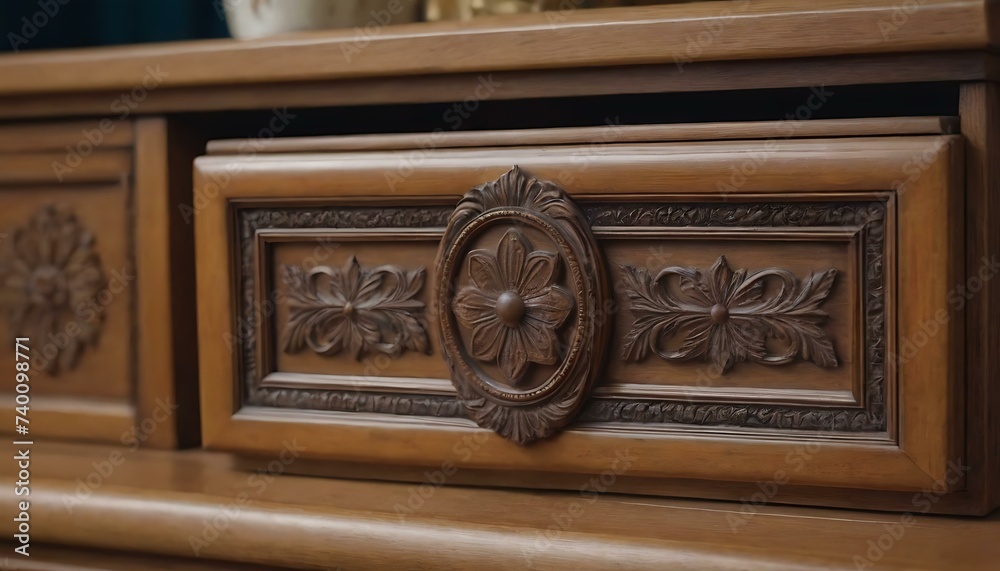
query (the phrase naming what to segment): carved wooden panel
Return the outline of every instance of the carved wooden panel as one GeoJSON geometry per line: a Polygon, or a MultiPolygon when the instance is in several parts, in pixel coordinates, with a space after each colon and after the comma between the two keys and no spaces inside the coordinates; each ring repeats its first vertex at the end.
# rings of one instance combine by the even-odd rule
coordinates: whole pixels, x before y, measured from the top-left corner
{"type": "Polygon", "coordinates": [[[452,371],[452,380],[469,415],[480,425],[492,429],[520,445],[544,437],[567,423],[582,405],[599,368],[605,345],[603,321],[592,319],[608,293],[600,252],[583,216],[555,183],[534,178],[516,167],[498,179],[470,190],[456,207],[443,238],[436,268],[438,312],[444,355],[452,371]]]}
{"type": "Polygon", "coordinates": [[[290,315],[283,334],[285,352],[295,353],[306,347],[319,354],[331,356],[345,351],[358,361],[365,354],[377,352],[397,356],[406,350],[428,353],[429,347],[423,315],[424,303],[414,297],[423,286],[426,272],[423,267],[407,271],[395,266],[362,267],[354,256],[350,256],[342,268],[319,266],[309,269],[296,265],[283,265],[283,280],[288,287],[290,315]]]}
{"type": "Polygon", "coordinates": [[[420,414],[424,402],[437,408],[428,415],[459,414],[454,398],[416,397],[412,395],[452,393],[435,328],[428,324],[433,318],[432,295],[425,269],[434,265],[437,246],[452,207],[417,207],[399,208],[296,208],[240,209],[237,214],[241,230],[242,314],[228,342],[241,352],[244,401],[261,405],[334,410],[374,410],[399,414],[420,414]],[[350,316],[343,315],[346,306],[333,291],[348,291],[354,269],[353,257],[357,265],[354,284],[365,285],[354,293],[350,316]],[[350,333],[359,333],[356,356],[351,347],[350,333]],[[335,343],[340,332],[348,333],[346,346],[335,343]],[[311,348],[307,338],[313,325],[317,335],[311,348]],[[348,321],[360,317],[360,329],[348,321]],[[296,331],[305,334],[299,347],[296,331]],[[312,285],[302,279],[314,274],[312,285]],[[389,393],[404,391],[404,395],[389,397],[389,393]]]}
{"type": "Polygon", "coordinates": [[[17,335],[40,341],[65,333],[66,341],[52,345],[51,357],[38,359],[37,367],[55,377],[61,372],[75,369],[82,353],[99,341],[104,319],[104,306],[94,302],[108,282],[95,246],[95,235],[82,225],[71,208],[65,205],[48,204],[39,208],[25,224],[14,228],[6,238],[0,256],[0,288],[0,298],[9,316],[9,330],[17,335]]]}
{"type": "Polygon", "coordinates": [[[837,273],[835,268],[811,274],[802,282],[792,273],[778,267],[751,272],[746,269],[732,270],[723,255],[708,269],[670,266],[661,270],[653,277],[646,269],[622,266],[627,286],[625,293],[629,300],[629,309],[636,318],[622,348],[621,359],[640,361],[652,352],[665,360],[710,360],[725,374],[739,361],[753,361],[760,364],[785,365],[801,357],[823,367],[836,367],[838,363],[832,343],[820,326],[829,315],[819,308],[829,294],[837,273]],[[769,279],[780,283],[779,290],[769,295],[764,294],[765,284],[769,279]],[[784,347],[777,353],[771,352],[767,345],[769,340],[779,340],[784,347]],[[670,340],[681,340],[677,349],[662,349],[670,340]]]}
{"type": "MultiPolygon", "coordinates": [[[[608,363],[587,399],[580,394],[582,419],[643,425],[664,423],[876,432],[886,430],[884,344],[865,341],[882,338],[885,205],[878,202],[798,203],[760,202],[724,204],[675,203],[669,206],[592,204],[583,213],[611,263],[605,274],[613,286],[606,297],[594,296],[588,318],[609,328],[608,363]],[[710,355],[691,351],[689,361],[664,360],[652,354],[637,360],[637,343],[628,336],[640,318],[629,294],[665,270],[674,295],[681,295],[678,272],[701,282],[728,276],[728,284],[740,281],[748,291],[746,304],[731,311],[751,319],[767,319],[773,328],[746,342],[754,352],[730,353],[707,384],[703,365],[717,366],[710,355]],[[776,253],[786,258],[786,268],[758,269],[776,253]],[[754,240],[746,240],[747,228],[754,228],[754,240]],[[743,272],[742,259],[755,270],[743,272]]],[[[447,250],[433,254],[446,233],[442,227],[460,211],[442,205],[391,208],[253,208],[240,210],[244,316],[239,323],[246,403],[267,406],[447,417],[479,415],[498,424],[505,397],[515,400],[544,384],[570,351],[581,308],[567,257],[546,233],[529,224],[506,224],[498,214],[452,256],[447,275],[440,269],[447,250]],[[353,263],[337,268],[331,264],[356,256],[357,276],[383,266],[382,277],[402,285],[414,321],[390,319],[369,330],[372,351],[361,350],[363,335],[352,349],[335,335],[289,346],[289,333],[317,311],[315,299],[352,271],[353,263]],[[316,277],[313,303],[296,299],[308,271],[316,277]],[[470,375],[468,398],[451,385],[454,370],[470,375]],[[404,278],[438,264],[420,288],[404,278]],[[479,394],[486,412],[469,410],[462,403],[479,394]],[[280,298],[272,315],[264,310],[272,298],[280,298]],[[315,253],[329,248],[336,244],[317,266],[315,253]],[[441,326],[423,329],[422,315],[441,326]],[[255,275],[271,283],[254,285],[255,275]],[[405,341],[398,348],[383,339],[405,341]]],[[[507,423],[525,434],[546,434],[561,422],[545,417],[537,425],[507,423]]],[[[328,325],[341,324],[345,304],[330,300],[328,325]]],[[[691,317],[715,324],[707,296],[691,317]]],[[[647,283],[649,296],[668,296],[668,289],[654,289],[647,283]]],[[[681,336],[704,342],[691,347],[711,349],[710,339],[681,336]]],[[[469,207],[467,219],[485,210],[469,207]]]]}
{"type": "MultiPolygon", "coordinates": [[[[644,215],[623,217],[617,206],[587,206],[587,217],[604,223],[593,227],[612,263],[613,293],[594,315],[612,327],[607,366],[583,417],[630,422],[785,427],[863,431],[885,430],[885,396],[879,343],[865,343],[863,335],[879,333],[881,263],[884,205],[863,202],[696,206],[677,203],[668,208],[676,220],[663,219],[659,208],[634,207],[644,215]],[[787,299],[793,285],[820,303],[815,311],[803,303],[792,327],[816,324],[820,347],[833,348],[837,366],[822,367],[800,355],[779,367],[766,366],[757,371],[753,359],[716,374],[697,365],[701,359],[671,365],[660,359],[622,360],[627,336],[636,320],[629,308],[628,282],[621,267],[631,260],[650,274],[683,259],[702,260],[689,267],[709,267],[727,252],[755,267],[787,257],[790,270],[778,269],[759,281],[763,299],[787,299]],[[709,224],[737,229],[729,239],[716,231],[707,243],[703,235],[709,224]],[[740,229],[753,221],[761,224],[749,242],[740,229]],[[654,232],[643,239],[645,227],[654,232]]],[[[449,208],[409,207],[376,211],[364,208],[331,210],[292,208],[242,210],[245,313],[238,336],[246,375],[247,402],[267,406],[448,416],[465,415],[448,385],[451,375],[439,353],[444,343],[433,326],[426,330],[428,352],[402,350],[352,358],[349,351],[326,356],[308,349],[289,354],[282,340],[292,319],[292,303],[277,303],[274,311],[275,339],[259,339],[256,328],[271,295],[291,300],[285,267],[299,267],[304,259],[315,271],[318,251],[328,275],[335,260],[360,259],[412,273],[433,265],[434,249],[444,230],[432,228],[448,218],[449,208]],[[267,294],[259,292],[253,278],[259,266],[271,275],[267,294]],[[266,253],[268,240],[277,240],[271,259],[266,253]],[[316,234],[316,229],[332,227],[332,235],[316,234]]],[[[531,348],[505,373],[502,348],[488,344],[490,328],[500,322],[501,292],[489,283],[518,270],[515,266],[502,270],[501,260],[530,262],[546,318],[557,324],[565,305],[564,286],[547,282],[563,268],[536,244],[532,229],[491,229],[488,248],[472,247],[461,285],[454,287],[450,309],[475,366],[491,369],[502,382],[529,382],[533,368],[547,366],[545,339],[532,338],[531,348]],[[468,271],[475,264],[481,284],[468,271]]],[[[413,300],[433,319],[429,288],[425,283],[413,300]]]]}
{"type": "Polygon", "coordinates": [[[136,278],[132,259],[127,188],[118,185],[85,189],[55,188],[0,189],[0,198],[6,202],[0,218],[0,284],[0,330],[5,341],[0,348],[0,357],[13,362],[13,345],[7,342],[15,337],[31,337],[33,356],[32,366],[37,378],[33,378],[32,395],[64,397],[76,396],[126,400],[131,397],[135,354],[135,336],[132,332],[136,278]]]}
{"type": "Polygon", "coordinates": [[[613,346],[617,359],[612,359],[582,418],[597,422],[671,423],[880,433],[887,429],[887,394],[884,274],[886,204],[879,202],[782,203],[776,202],[705,204],[679,202],[670,204],[591,205],[586,208],[610,260],[616,300],[625,308],[614,316],[613,346]],[[703,359],[697,349],[711,350],[709,339],[683,335],[665,339],[659,335],[633,339],[628,336],[640,326],[662,321],[663,303],[680,299],[695,307],[684,327],[717,325],[712,316],[711,292],[685,293],[676,272],[694,277],[690,268],[719,270],[716,276],[726,276],[720,257],[737,269],[760,269],[771,263],[784,265],[764,281],[753,280],[753,272],[729,274],[729,283],[759,284],[760,299],[740,309],[748,311],[763,303],[789,300],[806,313],[792,325],[810,333],[811,340],[798,339],[799,346],[813,340],[825,350],[818,355],[823,366],[800,353],[788,355],[795,337],[759,336],[769,330],[751,330],[740,338],[747,346],[766,349],[759,359],[703,359]],[[670,289],[647,290],[654,303],[638,316],[630,310],[637,277],[645,273],[648,283],[666,268],[670,271],[658,277],[669,282],[670,289]],[[667,356],[691,358],[664,360],[652,353],[650,341],[667,356]],[[637,340],[644,342],[649,354],[638,360],[637,340]],[[766,358],[786,355],[776,367],[766,358]],[[620,266],[642,268],[630,274],[620,266]],[[700,304],[688,299],[701,294],[700,304]]]}

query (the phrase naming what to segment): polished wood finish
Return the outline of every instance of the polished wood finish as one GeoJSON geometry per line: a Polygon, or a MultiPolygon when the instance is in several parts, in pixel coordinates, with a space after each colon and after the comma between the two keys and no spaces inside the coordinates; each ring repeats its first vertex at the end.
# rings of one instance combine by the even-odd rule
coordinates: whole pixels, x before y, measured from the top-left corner
{"type": "MultiPolygon", "coordinates": [[[[887,569],[990,569],[1000,553],[995,537],[1000,531],[1000,515],[978,520],[922,515],[922,505],[915,505],[911,514],[883,514],[851,511],[631,497],[615,494],[618,479],[596,481],[579,475],[573,492],[504,491],[425,483],[418,485],[309,478],[286,474],[299,460],[301,440],[291,441],[285,453],[237,470],[226,455],[201,452],[133,452],[88,498],[78,499],[76,479],[94,473],[93,460],[110,458],[114,448],[52,445],[38,448],[32,517],[37,541],[118,550],[124,544],[151,557],[192,557],[196,546],[203,565],[218,560],[306,569],[398,569],[400,564],[441,569],[512,569],[530,564],[537,569],[606,569],[627,560],[630,569],[712,569],[855,569],[867,560],[887,569]]],[[[16,498],[8,489],[0,498],[7,514],[12,512],[16,498]]],[[[10,462],[1,469],[12,478],[10,462]]]]}
{"type": "Polygon", "coordinates": [[[113,551],[72,548],[52,545],[39,545],[32,553],[31,558],[20,558],[16,560],[8,556],[4,562],[11,571],[134,571],[138,570],[151,571],[276,571],[287,567],[262,566],[245,563],[229,563],[194,559],[185,557],[150,556],[113,551]]]}
{"type": "MultiPolygon", "coordinates": [[[[750,121],[661,125],[608,125],[600,127],[495,130],[467,132],[442,132],[427,134],[392,134],[319,137],[287,137],[253,141],[252,150],[257,154],[404,150],[421,148],[430,145],[437,149],[477,147],[499,147],[572,144],[736,140],[902,135],[955,134],[959,132],[958,117],[900,117],[892,118],[814,120],[793,125],[783,121],[761,122],[750,121]]],[[[246,139],[209,141],[206,154],[212,155],[241,154],[251,148],[246,139]]]]}
{"type": "MultiPolygon", "coordinates": [[[[0,195],[6,203],[0,218],[0,232],[4,237],[0,256],[3,318],[0,327],[6,340],[0,350],[0,359],[14,363],[14,337],[28,337],[31,354],[30,436],[34,438],[66,438],[117,441],[128,433],[135,410],[130,397],[134,380],[132,306],[135,294],[131,228],[131,152],[124,144],[132,140],[132,124],[118,124],[108,131],[109,149],[89,142],[79,123],[63,125],[41,125],[36,133],[24,126],[0,128],[3,151],[0,155],[0,195]]],[[[12,374],[3,379],[3,400],[14,410],[15,380],[12,374]]],[[[5,433],[13,434],[14,424],[3,427],[5,433]]]]}
{"type": "MultiPolygon", "coordinates": [[[[552,97],[671,93],[742,89],[753,89],[924,82],[993,81],[1000,79],[1000,67],[993,53],[960,51],[954,52],[909,54],[905,60],[893,55],[875,55],[709,62],[694,62],[680,69],[674,64],[499,71],[487,74],[457,73],[267,84],[231,85],[155,89],[147,92],[142,102],[129,110],[136,115],[198,111],[221,111],[278,108],[421,103],[463,101],[485,82],[494,89],[489,96],[492,101],[552,97]]],[[[0,118],[69,117],[84,115],[107,116],[110,103],[119,100],[121,91],[0,96],[0,118]]]]}
{"type": "Polygon", "coordinates": [[[173,127],[164,118],[143,118],[136,121],[135,163],[136,167],[136,250],[141,253],[136,260],[138,281],[146,286],[138,290],[137,323],[157,325],[141,328],[138,356],[137,419],[140,425],[151,418],[164,427],[146,433],[148,445],[161,448],[196,445],[200,440],[196,363],[198,347],[191,318],[195,310],[192,272],[188,262],[193,254],[193,230],[189,216],[179,207],[188,201],[190,160],[202,147],[197,137],[173,127]]]}
{"type": "MultiPolygon", "coordinates": [[[[72,287],[65,303],[54,297],[50,307],[39,301],[47,295],[38,284],[25,291],[37,294],[28,305],[15,294],[4,300],[4,327],[9,337],[29,335],[32,339],[31,435],[42,437],[106,441],[166,448],[199,442],[196,388],[196,344],[190,317],[194,312],[191,290],[192,273],[177,258],[193,251],[192,228],[173,224],[180,216],[174,205],[187,191],[192,147],[185,148],[172,139],[169,153],[166,123],[163,119],[144,119],[138,122],[106,121],[0,126],[0,193],[10,201],[0,219],[5,238],[10,237],[14,252],[3,263],[19,258],[37,282],[41,273],[56,270],[55,285],[62,274],[72,287]],[[171,155],[186,154],[178,180],[166,165],[171,155]],[[53,252],[50,268],[45,260],[28,260],[30,251],[53,252]],[[57,316],[48,331],[40,327],[44,322],[39,311],[57,316]],[[19,310],[28,310],[26,323],[5,318],[19,310]],[[182,293],[170,288],[170,283],[186,283],[182,293]],[[184,244],[180,253],[170,251],[171,244],[184,244]]],[[[13,376],[4,384],[4,400],[13,403],[13,376]]],[[[0,356],[13,361],[12,346],[4,344],[0,356]]],[[[13,283],[4,293],[16,294],[20,287],[13,283]]],[[[16,280],[13,272],[5,272],[4,280],[16,280]]]]}
{"type": "Polygon", "coordinates": [[[0,94],[46,93],[129,90],[161,72],[164,86],[178,87],[265,83],[364,77],[578,67],[735,60],[932,51],[986,50],[998,43],[989,24],[997,19],[990,0],[927,0],[905,17],[905,25],[898,25],[901,8],[892,0],[833,0],[819,7],[803,5],[796,0],[762,0],[752,2],[690,3],[597,10],[573,10],[547,14],[529,14],[464,22],[439,22],[386,27],[361,46],[353,30],[304,33],[288,37],[237,42],[225,40],[131,47],[124,49],[92,49],[64,52],[57,55],[27,54],[0,57],[0,76],[5,78],[0,94]],[[715,29],[725,31],[700,44],[699,52],[689,53],[689,37],[715,29]],[[818,37],[837,38],[828,42],[814,41],[818,37]]]}
{"type": "Polygon", "coordinates": [[[609,292],[603,258],[586,218],[557,183],[535,178],[515,166],[503,175],[468,191],[451,214],[439,250],[435,269],[438,324],[443,352],[462,405],[471,419],[521,446],[553,434],[577,414],[600,370],[607,342],[607,322],[599,316],[609,292]]]}
{"type": "Polygon", "coordinates": [[[1000,319],[1000,283],[997,274],[1000,269],[1000,169],[996,156],[1000,149],[1000,92],[994,83],[980,83],[962,86],[960,106],[966,143],[966,219],[968,226],[966,242],[965,282],[957,285],[949,301],[965,314],[966,323],[967,381],[965,399],[967,423],[984,417],[986,423],[979,429],[967,429],[968,440],[965,453],[973,466],[968,475],[968,487],[984,495],[994,506],[1000,499],[1000,419],[995,412],[1000,404],[1000,389],[996,383],[1000,362],[1000,332],[995,325],[1000,319]]]}
{"type": "MultiPolygon", "coordinates": [[[[752,160],[764,143],[752,141],[665,143],[606,145],[594,151],[590,145],[561,146],[557,157],[544,156],[531,148],[491,149],[443,149],[430,151],[409,177],[385,179],[384,170],[394,173],[407,155],[403,152],[378,155],[357,153],[274,155],[204,156],[194,162],[200,173],[194,188],[195,198],[231,197],[238,187],[240,200],[251,204],[273,198],[277,188],[295,187],[295,198],[316,201],[333,199],[346,204],[390,204],[402,198],[432,199],[437,203],[455,204],[466,190],[508,171],[513,163],[531,171],[536,176],[558,182],[571,178],[573,182],[572,196],[576,200],[589,201],[669,194],[681,198],[704,197],[720,201],[718,164],[735,165],[752,160]],[[591,165],[598,160],[608,163],[608,169],[593,169],[591,165]],[[211,177],[221,180],[229,176],[229,182],[222,188],[211,177]],[[330,180],[338,181],[332,198],[330,180]],[[570,158],[594,156],[594,161],[570,158]],[[470,161],[475,161],[476,169],[468,168],[470,161]]],[[[765,193],[798,192],[825,196],[891,188],[894,182],[898,183],[905,160],[928,149],[922,137],[875,137],[853,140],[848,151],[835,140],[774,140],[768,145],[771,155],[794,154],[810,160],[795,164],[775,159],[763,161],[744,185],[728,190],[729,196],[758,195],[765,193]],[[850,176],[844,176],[842,166],[850,162],[850,176]]],[[[222,214],[211,209],[213,217],[222,214]]]]}
{"type": "Polygon", "coordinates": [[[77,143],[89,135],[103,150],[118,149],[130,149],[133,143],[133,129],[128,121],[113,121],[109,119],[105,123],[88,121],[52,123],[28,123],[12,124],[0,126],[0,153],[29,153],[51,151],[65,151],[67,145],[77,143]]]}
{"type": "MultiPolygon", "coordinates": [[[[374,217],[383,195],[404,220],[403,205],[414,204],[413,217],[434,225],[449,210],[433,205],[457,201],[463,191],[499,176],[515,163],[540,180],[562,181],[574,201],[611,201],[627,211],[631,204],[720,200],[718,177],[762,151],[764,142],[724,141],[531,148],[451,149],[427,151],[419,166],[398,179],[385,176],[407,165],[405,152],[360,153],[356,152],[200,157],[196,162],[196,194],[213,197],[198,215],[200,320],[204,437],[209,448],[264,454],[278,450],[280,442],[294,434],[303,439],[306,457],[430,466],[452,458],[456,442],[484,437],[467,419],[346,412],[301,412],[273,406],[285,396],[294,398],[298,389],[287,389],[259,401],[233,402],[240,378],[227,349],[235,318],[232,294],[216,285],[237,281],[230,251],[247,251],[230,243],[234,206],[293,225],[305,215],[280,208],[354,206],[344,216],[374,217]],[[279,191],[294,186],[295,198],[279,191]],[[330,180],[336,181],[336,196],[331,196],[330,180]]],[[[696,478],[750,482],[770,479],[797,447],[813,442],[823,450],[790,477],[790,484],[887,490],[919,490],[937,483],[952,491],[933,507],[938,512],[983,513],[989,509],[979,496],[964,497],[962,477],[953,475],[960,413],[955,407],[961,364],[956,357],[962,334],[954,327],[941,329],[933,344],[895,369],[890,354],[884,368],[867,374],[883,376],[887,425],[872,424],[873,433],[818,435],[792,430],[769,434],[732,428],[588,423],[564,429],[558,436],[523,449],[487,437],[466,467],[486,470],[597,473],[606,468],[603,459],[625,448],[639,453],[632,474],[643,477],[696,478]],[[911,411],[918,400],[922,415],[900,414],[897,401],[911,411]],[[600,451],[581,456],[579,450],[600,451]]],[[[905,283],[908,287],[884,288],[886,315],[894,316],[897,305],[908,308],[898,316],[901,330],[912,336],[920,324],[934,317],[943,293],[960,275],[946,253],[960,247],[963,225],[955,201],[961,187],[961,139],[945,135],[934,137],[886,137],[768,141],[768,161],[758,161],[756,173],[724,197],[742,202],[886,200],[885,252],[901,251],[899,263],[892,255],[879,262],[886,284],[905,283]],[[931,149],[941,156],[901,188],[899,179],[909,161],[931,149]],[[907,278],[896,282],[896,267],[907,278]]],[[[896,347],[896,319],[885,318],[883,332],[851,333],[844,342],[856,362],[872,361],[872,355],[861,356],[862,339],[885,337],[885,347],[896,347]]],[[[413,369],[406,372],[427,387],[427,369],[413,369]]],[[[906,510],[908,503],[888,499],[880,504],[906,510]]],[[[327,208],[313,208],[311,216],[323,221],[327,208]]],[[[708,483],[689,493],[712,495],[708,483]]],[[[304,371],[292,368],[283,383],[304,371]]],[[[252,227],[239,226],[239,234],[253,233],[252,227]]],[[[850,383],[846,387],[851,399],[857,390],[850,383]]],[[[660,493],[674,493],[667,482],[660,493]]]]}
{"type": "MultiPolygon", "coordinates": [[[[220,40],[0,56],[0,245],[60,240],[37,229],[55,227],[85,275],[80,292],[121,268],[138,276],[53,370],[32,378],[31,497],[0,492],[5,514],[31,501],[32,557],[0,563],[26,569],[589,569],[944,569],[994,569],[1000,554],[1000,426],[1000,329],[1000,180],[999,3],[994,0],[752,0],[551,12],[477,20],[323,31],[242,42],[220,40]],[[469,189],[500,179],[515,166],[535,180],[564,189],[558,206],[580,215],[591,250],[564,255],[565,233],[492,221],[452,252],[455,273],[436,265],[456,206],[469,189]],[[522,254],[538,291],[575,290],[571,257],[606,267],[583,273],[610,286],[576,298],[564,319],[560,299],[543,305],[555,339],[535,334],[522,355],[476,333],[494,316],[512,330],[531,317],[525,292],[488,286],[492,265],[514,271],[522,254]],[[575,369],[564,380],[588,393],[550,418],[511,414],[477,426],[465,405],[523,412],[511,385],[537,389],[569,356],[590,307],[604,332],[582,342],[592,378],[575,369]],[[474,100],[480,113],[455,127],[433,110],[474,100]],[[464,362],[487,389],[464,395],[453,370],[464,362]],[[634,103],[624,122],[703,121],[692,124],[618,126],[614,106],[634,103]],[[267,110],[305,119],[269,134],[267,110]],[[819,113],[806,98],[831,86],[838,98],[819,113]],[[686,317],[676,331],[657,319],[666,306],[686,317]],[[500,437],[519,417],[531,426],[500,437]],[[455,325],[449,352],[441,324],[455,325]],[[763,121],[802,112],[809,120],[763,121]],[[198,445],[206,450],[156,450],[198,445]]],[[[36,305],[58,297],[60,281],[45,267],[25,283],[4,265],[0,285],[36,305]]],[[[5,312],[0,334],[30,322],[5,312]]],[[[518,202],[506,209],[518,217],[538,205],[518,202]]],[[[0,464],[9,481],[20,467],[14,461],[0,464]]],[[[0,397],[12,409],[10,376],[0,397]]]]}

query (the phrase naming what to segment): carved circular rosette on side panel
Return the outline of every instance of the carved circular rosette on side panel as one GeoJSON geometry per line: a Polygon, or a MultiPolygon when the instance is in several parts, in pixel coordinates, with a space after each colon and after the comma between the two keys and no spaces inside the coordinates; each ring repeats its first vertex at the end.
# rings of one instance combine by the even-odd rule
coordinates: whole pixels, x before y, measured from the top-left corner
{"type": "Polygon", "coordinates": [[[515,167],[500,178],[467,191],[452,215],[437,256],[436,287],[437,315],[444,355],[460,398],[473,421],[520,445],[548,436],[568,423],[581,407],[598,372],[606,343],[606,320],[601,311],[608,297],[606,274],[596,242],[583,215],[557,184],[533,178],[515,167]]]}

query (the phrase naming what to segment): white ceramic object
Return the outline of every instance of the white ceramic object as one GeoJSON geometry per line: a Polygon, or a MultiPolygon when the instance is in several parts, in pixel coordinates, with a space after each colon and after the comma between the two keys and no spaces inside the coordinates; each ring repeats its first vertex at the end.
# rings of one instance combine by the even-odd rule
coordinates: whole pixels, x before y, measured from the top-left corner
{"type": "Polygon", "coordinates": [[[229,29],[234,38],[249,39],[296,31],[334,28],[380,26],[417,21],[421,11],[421,0],[223,0],[229,29]]]}

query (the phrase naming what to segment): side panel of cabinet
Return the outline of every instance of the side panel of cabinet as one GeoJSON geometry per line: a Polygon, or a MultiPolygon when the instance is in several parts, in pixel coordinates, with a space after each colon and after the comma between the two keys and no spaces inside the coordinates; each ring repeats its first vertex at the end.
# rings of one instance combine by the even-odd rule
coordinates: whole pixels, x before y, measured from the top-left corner
{"type": "MultiPolygon", "coordinates": [[[[146,118],[138,122],[86,121],[72,123],[0,128],[0,138],[10,142],[0,156],[0,221],[3,319],[0,325],[5,341],[0,350],[0,361],[14,363],[14,337],[29,338],[30,373],[29,412],[31,436],[116,442],[129,450],[141,445],[170,448],[198,438],[177,438],[182,411],[175,393],[174,348],[159,336],[172,336],[171,308],[176,306],[169,284],[173,272],[190,275],[192,270],[172,265],[168,257],[173,232],[168,228],[171,210],[165,121],[146,118]],[[164,308],[167,318],[148,314],[151,308],[164,308]]],[[[14,375],[6,375],[0,388],[12,405],[16,398],[14,375]]],[[[187,403],[188,413],[197,405],[187,403]]]]}

